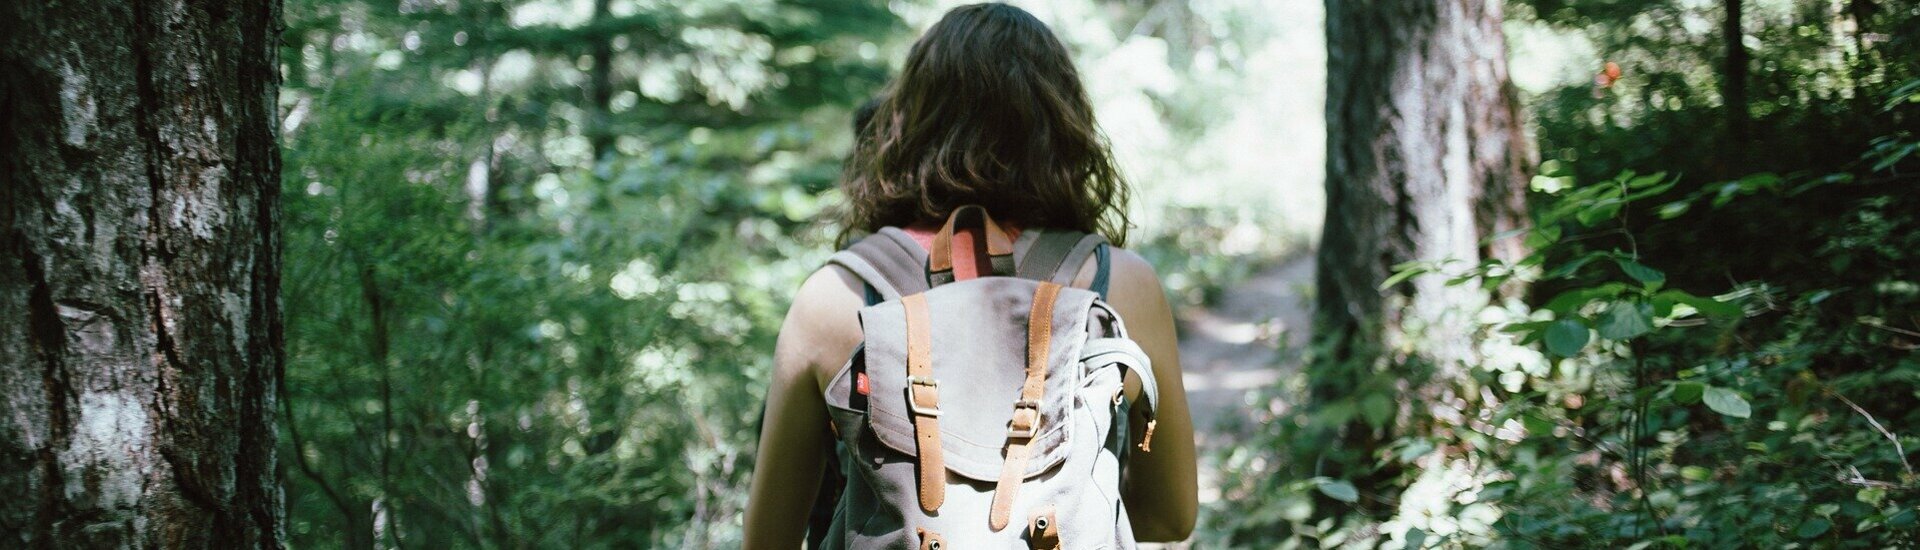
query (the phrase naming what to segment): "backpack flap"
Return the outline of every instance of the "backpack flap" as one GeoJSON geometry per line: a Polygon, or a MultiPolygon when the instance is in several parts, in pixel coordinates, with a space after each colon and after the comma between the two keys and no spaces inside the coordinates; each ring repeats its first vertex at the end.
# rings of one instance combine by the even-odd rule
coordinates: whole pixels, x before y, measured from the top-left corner
{"type": "MultiPolygon", "coordinates": [[[[930,321],[932,379],[938,384],[940,445],[946,470],[975,481],[992,482],[1000,477],[1010,424],[1026,378],[1028,319],[1038,281],[993,276],[947,284],[925,294],[930,321]]],[[[1080,364],[1089,314],[1098,295],[1083,289],[1061,288],[1046,327],[1050,334],[1044,395],[1038,406],[1040,422],[1029,446],[1033,451],[1021,475],[1027,479],[1047,471],[1065,459],[1073,428],[1066,420],[1081,374],[1080,364]]],[[[902,303],[891,301],[864,308],[860,315],[865,336],[864,353],[871,393],[868,405],[868,427],[881,444],[901,454],[917,457],[913,408],[909,402],[907,313],[902,303]]]]}

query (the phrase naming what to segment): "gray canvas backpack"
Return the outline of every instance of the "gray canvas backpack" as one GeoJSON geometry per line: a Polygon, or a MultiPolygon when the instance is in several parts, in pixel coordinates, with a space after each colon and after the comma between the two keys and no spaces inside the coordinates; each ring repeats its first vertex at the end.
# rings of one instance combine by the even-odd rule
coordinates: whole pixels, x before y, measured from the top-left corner
{"type": "Polygon", "coordinates": [[[1140,427],[1139,449],[1149,450],[1157,392],[1146,355],[1127,335],[1121,319],[1103,299],[1108,264],[1105,238],[1072,232],[1027,230],[1012,242],[979,206],[956,209],[927,252],[898,228],[882,229],[831,259],[867,282],[868,305],[859,314],[865,341],[825,390],[846,484],[822,547],[870,549],[1133,548],[1135,544],[1120,492],[1122,473],[1131,440],[1124,376],[1138,377],[1147,425],[1140,427]],[[979,222],[993,274],[955,282],[951,243],[957,223],[979,222]],[[1100,267],[1092,290],[1067,287],[1090,255],[1100,267]]]}

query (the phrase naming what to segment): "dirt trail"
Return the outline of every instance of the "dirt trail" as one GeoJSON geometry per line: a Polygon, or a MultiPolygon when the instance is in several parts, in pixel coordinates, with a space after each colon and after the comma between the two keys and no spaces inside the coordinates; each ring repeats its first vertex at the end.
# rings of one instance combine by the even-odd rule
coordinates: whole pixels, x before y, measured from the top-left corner
{"type": "MultiPolygon", "coordinates": [[[[1189,309],[1179,312],[1181,361],[1189,404],[1194,417],[1201,454],[1200,475],[1200,499],[1203,506],[1219,498],[1219,476],[1213,456],[1222,447],[1246,436],[1251,425],[1247,393],[1275,384],[1283,374],[1299,367],[1300,351],[1306,345],[1311,318],[1310,298],[1315,264],[1312,254],[1303,254],[1273,265],[1225,291],[1216,306],[1189,309]]],[[[1189,547],[1185,544],[1143,546],[1147,548],[1179,549],[1189,547]]]]}

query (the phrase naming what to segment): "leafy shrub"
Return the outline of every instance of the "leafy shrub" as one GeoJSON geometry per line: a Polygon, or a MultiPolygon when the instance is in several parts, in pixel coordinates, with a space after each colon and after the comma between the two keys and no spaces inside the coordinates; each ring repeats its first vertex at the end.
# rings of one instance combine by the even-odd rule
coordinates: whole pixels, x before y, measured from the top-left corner
{"type": "MultiPolygon", "coordinates": [[[[1920,254],[1920,195],[1914,188],[1911,133],[1877,138],[1861,159],[1833,173],[1757,174],[1680,191],[1680,177],[1626,172],[1605,181],[1582,183],[1555,162],[1543,168],[1529,242],[1535,254],[1512,266],[1494,262],[1451,273],[1450,284],[1495,287],[1515,278],[1531,282],[1537,305],[1499,303],[1479,313],[1482,363],[1471,366],[1472,403],[1456,403],[1457,428],[1421,431],[1386,442],[1380,455],[1345,459],[1394,472],[1398,495],[1364,495],[1388,504],[1376,515],[1342,513],[1363,498],[1348,481],[1306,476],[1321,464],[1288,464],[1261,449],[1303,445],[1301,427],[1345,420],[1273,414],[1278,430],[1224,457],[1226,500],[1235,513],[1215,513],[1215,542],[1248,546],[1353,544],[1544,547],[1797,547],[1877,548],[1920,544],[1920,482],[1909,457],[1920,441],[1912,432],[1920,419],[1920,254]],[[1700,227],[1742,227],[1723,218],[1756,215],[1807,216],[1791,225],[1808,233],[1782,238],[1764,218],[1743,235],[1718,237],[1746,243],[1750,264],[1793,267],[1708,287],[1699,273],[1723,267],[1644,253],[1646,235],[1684,234],[1700,227]]],[[[1910,116],[1920,98],[1908,84],[1887,107],[1890,116],[1910,116]]],[[[1409,264],[1393,279],[1447,273],[1447,265],[1409,264]]],[[[1319,415],[1369,415],[1363,396],[1353,410],[1317,409],[1319,415]]]]}

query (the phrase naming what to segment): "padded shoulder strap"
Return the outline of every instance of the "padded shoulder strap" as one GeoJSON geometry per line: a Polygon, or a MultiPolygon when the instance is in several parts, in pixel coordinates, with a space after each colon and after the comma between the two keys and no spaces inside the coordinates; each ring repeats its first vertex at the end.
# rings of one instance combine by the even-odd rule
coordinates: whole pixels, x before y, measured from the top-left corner
{"type": "MultiPolygon", "coordinates": [[[[829,263],[839,265],[856,274],[870,287],[869,305],[929,290],[926,274],[928,254],[906,231],[887,226],[830,257],[829,263]]],[[[1095,256],[1098,260],[1096,276],[1090,288],[1105,298],[1109,273],[1108,246],[1104,236],[1067,230],[1037,230],[1022,231],[1015,243],[1015,251],[1019,259],[1016,276],[1070,286],[1089,256],[1095,256]]]]}
{"type": "Polygon", "coordinates": [[[1092,289],[1104,296],[1106,292],[1104,286],[1108,267],[1104,256],[1106,240],[1102,235],[1065,230],[1041,230],[1031,246],[1022,257],[1016,274],[1023,278],[1052,282],[1063,285],[1071,285],[1089,256],[1102,253],[1094,284],[1092,289]]]}
{"type": "Polygon", "coordinates": [[[887,227],[860,240],[848,248],[833,255],[828,263],[842,266],[856,274],[883,300],[894,300],[902,296],[927,291],[926,268],[927,254],[913,238],[900,229],[887,227]]]}

